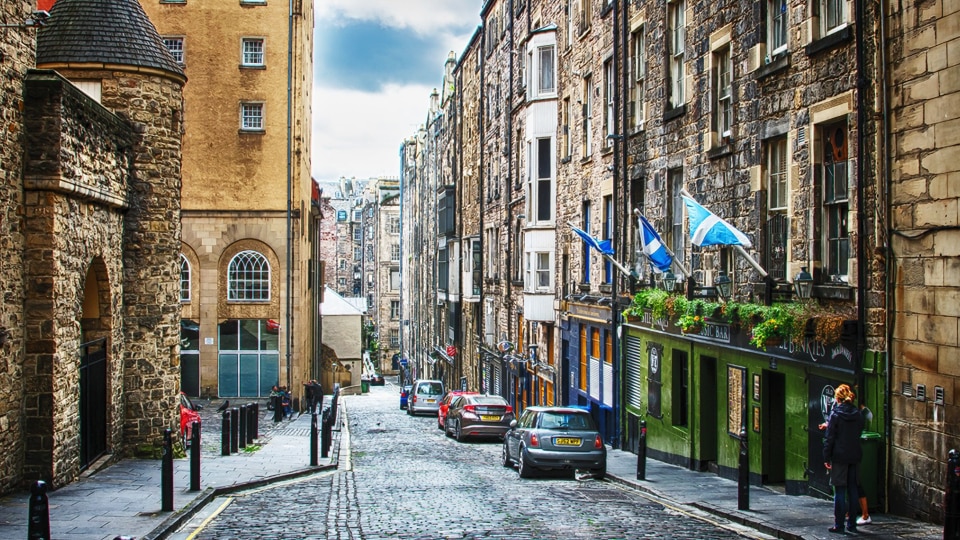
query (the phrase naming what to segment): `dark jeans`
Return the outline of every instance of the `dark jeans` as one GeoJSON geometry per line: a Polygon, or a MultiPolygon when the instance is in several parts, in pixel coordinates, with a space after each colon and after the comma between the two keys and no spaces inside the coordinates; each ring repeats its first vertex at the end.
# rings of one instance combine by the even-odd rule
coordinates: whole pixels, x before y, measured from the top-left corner
{"type": "Polygon", "coordinates": [[[842,530],[846,519],[846,527],[851,530],[856,528],[856,520],[859,513],[855,511],[858,500],[858,464],[847,464],[833,463],[834,471],[830,474],[833,480],[835,493],[834,498],[835,527],[842,530]],[[846,485],[837,485],[844,481],[846,485]]]}

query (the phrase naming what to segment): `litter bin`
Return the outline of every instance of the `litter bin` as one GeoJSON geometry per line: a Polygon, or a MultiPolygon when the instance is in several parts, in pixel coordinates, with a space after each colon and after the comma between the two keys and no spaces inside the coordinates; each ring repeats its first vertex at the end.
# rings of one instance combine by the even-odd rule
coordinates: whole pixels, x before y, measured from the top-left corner
{"type": "Polygon", "coordinates": [[[881,433],[865,431],[861,435],[862,457],[859,470],[860,485],[865,492],[858,495],[867,497],[868,507],[872,510],[881,508],[879,497],[878,487],[881,483],[882,472],[880,466],[882,439],[881,433]]]}
{"type": "Polygon", "coordinates": [[[361,380],[361,392],[364,393],[368,393],[369,391],[369,381],[367,380],[361,380]]]}

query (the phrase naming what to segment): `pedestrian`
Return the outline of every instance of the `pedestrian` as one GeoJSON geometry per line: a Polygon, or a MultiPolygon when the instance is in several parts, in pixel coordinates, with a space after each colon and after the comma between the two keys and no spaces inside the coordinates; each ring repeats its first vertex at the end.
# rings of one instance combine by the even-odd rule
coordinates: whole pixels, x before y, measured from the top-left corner
{"type": "Polygon", "coordinates": [[[853,533],[858,532],[854,511],[849,511],[858,499],[857,487],[858,483],[858,466],[862,456],[860,437],[864,424],[864,416],[854,403],[855,396],[849,385],[841,384],[835,390],[835,404],[831,411],[827,424],[823,452],[824,464],[830,475],[830,481],[834,488],[834,526],[827,530],[832,533],[844,533],[844,523],[846,519],[846,530],[853,533]]]}
{"type": "Polygon", "coordinates": [[[281,403],[282,407],[283,417],[285,419],[292,417],[292,400],[291,395],[286,386],[280,386],[281,398],[281,403]]]}
{"type": "Polygon", "coordinates": [[[315,400],[314,385],[315,381],[311,379],[303,383],[304,389],[304,394],[306,402],[307,408],[310,414],[313,414],[315,406],[315,400]]]}
{"type": "Polygon", "coordinates": [[[313,380],[314,399],[314,403],[317,408],[322,412],[323,404],[323,395],[322,388],[321,384],[317,381],[313,380]]]}

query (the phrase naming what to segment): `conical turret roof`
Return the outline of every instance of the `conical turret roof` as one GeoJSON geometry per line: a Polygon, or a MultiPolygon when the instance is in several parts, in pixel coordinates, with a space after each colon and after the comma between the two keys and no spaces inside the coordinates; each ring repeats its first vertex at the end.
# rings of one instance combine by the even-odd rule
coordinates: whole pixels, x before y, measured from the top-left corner
{"type": "Polygon", "coordinates": [[[71,63],[75,64],[96,63],[154,68],[185,76],[182,67],[174,60],[157,31],[137,0],[57,0],[50,12],[50,17],[46,25],[39,30],[37,38],[37,65],[71,63]]]}

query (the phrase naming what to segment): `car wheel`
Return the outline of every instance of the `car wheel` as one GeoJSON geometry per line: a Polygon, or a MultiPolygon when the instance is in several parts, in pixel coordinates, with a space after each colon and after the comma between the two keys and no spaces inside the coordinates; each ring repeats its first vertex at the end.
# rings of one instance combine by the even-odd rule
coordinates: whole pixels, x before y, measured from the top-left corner
{"type": "Polygon", "coordinates": [[[605,468],[602,468],[598,469],[591,470],[593,477],[597,480],[603,480],[605,477],[606,470],[605,468]]]}
{"type": "Polygon", "coordinates": [[[444,429],[444,435],[447,437],[452,437],[449,426],[447,424],[445,420],[444,429]]]}
{"type": "Polygon", "coordinates": [[[529,478],[533,477],[534,471],[533,467],[525,463],[524,454],[524,448],[521,446],[518,453],[518,471],[520,478],[529,478]]]}
{"type": "Polygon", "coordinates": [[[466,438],[462,432],[462,427],[460,422],[459,419],[456,423],[455,432],[455,437],[458,442],[463,442],[466,438]]]}
{"type": "Polygon", "coordinates": [[[502,446],[501,457],[501,465],[504,467],[511,467],[512,463],[509,454],[508,443],[505,439],[502,446]]]}
{"type": "Polygon", "coordinates": [[[412,407],[408,404],[406,411],[407,415],[413,415],[413,411],[412,407]]]}
{"type": "Polygon", "coordinates": [[[438,416],[437,428],[443,430],[445,429],[445,419],[442,423],[438,416]]]}

